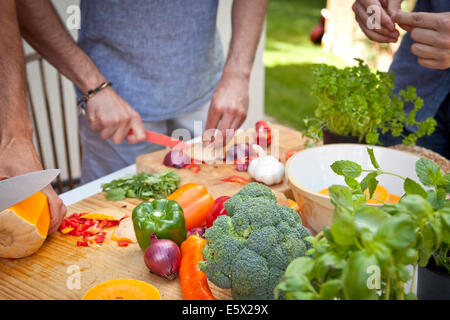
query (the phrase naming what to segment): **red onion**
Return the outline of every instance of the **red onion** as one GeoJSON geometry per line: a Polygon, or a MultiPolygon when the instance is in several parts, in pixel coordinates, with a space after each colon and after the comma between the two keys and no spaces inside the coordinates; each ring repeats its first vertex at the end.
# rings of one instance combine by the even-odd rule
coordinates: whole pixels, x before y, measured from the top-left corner
{"type": "Polygon", "coordinates": [[[196,227],[198,228],[194,228],[190,229],[187,233],[187,236],[185,237],[189,237],[191,235],[197,234],[199,236],[203,238],[203,235],[205,231],[205,228],[201,227],[196,227]]]}
{"type": "Polygon", "coordinates": [[[156,235],[152,233],[150,238],[151,238],[150,244],[145,251],[144,258],[145,263],[151,272],[157,274],[170,280],[174,279],[177,275],[180,266],[181,260],[181,253],[179,248],[177,244],[171,240],[165,239],[157,239],[156,235]]]}
{"type": "Polygon", "coordinates": [[[237,163],[235,165],[235,169],[240,172],[246,172],[248,170],[249,164],[249,160],[247,159],[244,160],[246,161],[237,161],[237,163]]]}
{"type": "Polygon", "coordinates": [[[190,157],[180,150],[175,149],[170,151],[166,154],[166,155],[163,162],[164,165],[177,168],[183,168],[186,164],[190,164],[192,162],[191,161],[190,157]]]}
{"type": "Polygon", "coordinates": [[[225,161],[228,163],[229,162],[233,162],[237,160],[238,161],[246,157],[250,157],[253,153],[252,146],[252,144],[248,142],[246,143],[235,144],[227,150],[225,161]]]}

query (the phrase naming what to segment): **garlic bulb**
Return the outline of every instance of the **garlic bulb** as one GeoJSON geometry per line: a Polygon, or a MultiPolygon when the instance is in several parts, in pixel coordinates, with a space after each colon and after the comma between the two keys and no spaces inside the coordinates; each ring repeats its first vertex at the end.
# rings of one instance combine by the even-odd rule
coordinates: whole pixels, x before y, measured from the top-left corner
{"type": "Polygon", "coordinates": [[[258,153],[258,157],[251,161],[248,170],[249,175],[255,180],[263,183],[267,185],[272,185],[280,183],[283,179],[285,174],[285,169],[284,165],[280,162],[276,158],[272,156],[266,155],[265,151],[258,145],[253,145],[254,151],[258,153]]]}

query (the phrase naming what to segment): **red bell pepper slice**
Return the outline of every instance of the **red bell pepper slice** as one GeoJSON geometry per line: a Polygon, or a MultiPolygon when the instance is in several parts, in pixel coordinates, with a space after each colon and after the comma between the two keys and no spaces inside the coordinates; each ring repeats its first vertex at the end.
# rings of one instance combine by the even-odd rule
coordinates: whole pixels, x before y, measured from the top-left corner
{"type": "Polygon", "coordinates": [[[223,215],[228,215],[224,206],[225,201],[226,201],[232,197],[226,196],[221,196],[215,200],[211,208],[206,217],[206,226],[207,228],[211,227],[218,216],[223,215]]]}
{"type": "Polygon", "coordinates": [[[118,246],[123,247],[127,247],[129,244],[129,242],[125,240],[118,240],[117,242],[118,246]]]}
{"type": "Polygon", "coordinates": [[[77,241],[77,246],[83,247],[87,247],[89,246],[88,241],[77,241]]]}
{"type": "Polygon", "coordinates": [[[243,177],[239,176],[230,176],[230,177],[222,179],[222,181],[228,182],[232,182],[239,183],[245,185],[251,182],[243,177]]]}

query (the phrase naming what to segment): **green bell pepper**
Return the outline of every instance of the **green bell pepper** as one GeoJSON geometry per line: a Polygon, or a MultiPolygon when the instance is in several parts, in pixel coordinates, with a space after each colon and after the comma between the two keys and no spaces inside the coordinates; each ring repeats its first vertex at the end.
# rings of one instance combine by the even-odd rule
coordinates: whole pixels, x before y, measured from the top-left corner
{"type": "Polygon", "coordinates": [[[145,250],[150,244],[150,236],[154,232],[158,239],[169,239],[180,245],[186,238],[186,234],[187,232],[182,208],[175,200],[160,199],[150,201],[144,201],[133,210],[132,217],[135,232],[137,240],[142,250],[145,250]]]}

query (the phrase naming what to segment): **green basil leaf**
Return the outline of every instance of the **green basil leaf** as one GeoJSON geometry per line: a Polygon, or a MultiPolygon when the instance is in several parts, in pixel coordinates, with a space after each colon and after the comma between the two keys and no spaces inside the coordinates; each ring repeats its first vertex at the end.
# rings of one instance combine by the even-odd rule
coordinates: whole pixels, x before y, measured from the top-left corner
{"type": "Polygon", "coordinates": [[[400,214],[402,215],[395,216],[385,220],[381,225],[378,230],[376,234],[376,239],[385,243],[391,247],[397,249],[405,249],[411,246],[415,240],[415,228],[416,226],[412,219],[406,214],[400,214]]]}
{"type": "Polygon", "coordinates": [[[338,245],[347,246],[354,245],[357,238],[357,231],[352,214],[341,214],[343,215],[333,217],[333,221],[330,227],[331,233],[334,240],[338,245]]]}
{"type": "Polygon", "coordinates": [[[320,288],[320,295],[321,299],[330,300],[338,297],[339,296],[339,292],[342,290],[343,286],[342,280],[338,279],[331,279],[322,284],[320,288]]]}
{"type": "Polygon", "coordinates": [[[412,194],[416,194],[422,196],[423,198],[427,198],[427,193],[420,184],[409,178],[406,178],[403,186],[405,193],[410,195],[412,194]]]}
{"type": "Polygon", "coordinates": [[[354,210],[353,209],[353,204],[352,193],[347,187],[343,186],[336,185],[332,185],[329,189],[329,193],[332,204],[336,206],[337,208],[342,207],[350,211],[354,210]]]}
{"type": "Polygon", "coordinates": [[[355,222],[356,227],[360,230],[367,229],[374,233],[376,233],[380,226],[386,219],[390,217],[388,214],[376,208],[372,207],[366,206],[356,212],[353,217],[355,222]]]}
{"type": "Polygon", "coordinates": [[[349,176],[345,176],[345,181],[347,185],[350,189],[360,189],[360,185],[358,181],[355,179],[349,176]]]}
{"type": "Polygon", "coordinates": [[[300,257],[295,259],[290,263],[286,269],[285,276],[289,277],[290,276],[294,276],[303,274],[305,275],[309,275],[313,269],[315,264],[314,260],[312,258],[308,257],[300,257]]]}
{"type": "Polygon", "coordinates": [[[378,262],[375,256],[370,254],[365,250],[356,251],[351,254],[343,270],[342,277],[344,294],[346,299],[355,300],[372,300],[378,298],[376,292],[379,288],[373,286],[372,277],[377,277],[376,271],[379,266],[378,262]]]}
{"type": "Polygon", "coordinates": [[[343,176],[347,176],[353,178],[357,178],[361,175],[362,169],[360,165],[352,161],[346,160],[335,161],[331,166],[332,170],[337,174],[343,176]]]}
{"type": "Polygon", "coordinates": [[[439,166],[430,160],[425,158],[422,158],[417,161],[415,166],[417,175],[422,184],[426,186],[435,186],[442,177],[442,174],[440,170],[439,166]]]}
{"type": "Polygon", "coordinates": [[[374,194],[376,190],[376,188],[379,182],[376,178],[372,178],[374,179],[369,179],[368,182],[369,195],[369,199],[372,199],[374,194]]]}

